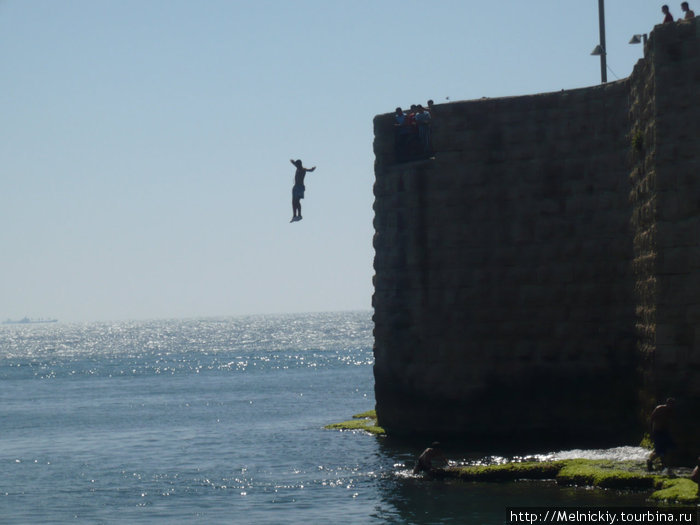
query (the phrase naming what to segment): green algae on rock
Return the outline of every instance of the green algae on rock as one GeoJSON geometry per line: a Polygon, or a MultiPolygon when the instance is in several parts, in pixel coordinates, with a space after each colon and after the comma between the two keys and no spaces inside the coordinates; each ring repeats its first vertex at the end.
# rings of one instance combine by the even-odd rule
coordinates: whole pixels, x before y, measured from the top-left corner
{"type": "Polygon", "coordinates": [[[367,418],[376,420],[377,419],[376,412],[374,409],[357,414],[353,415],[353,419],[358,419],[367,418]]]}
{"type": "Polygon", "coordinates": [[[352,420],[327,425],[323,428],[335,430],[361,430],[376,435],[384,435],[385,431],[383,428],[377,425],[376,413],[373,409],[368,411],[354,415],[352,420]]]}
{"type": "Polygon", "coordinates": [[[689,504],[699,502],[697,484],[686,478],[676,478],[651,474],[644,470],[644,464],[638,461],[622,461],[575,459],[546,462],[536,462],[509,463],[485,466],[471,466],[449,467],[438,473],[435,477],[453,478],[465,481],[503,481],[551,479],[564,486],[590,486],[606,489],[629,490],[657,490],[650,495],[650,499],[657,502],[689,504]]]}
{"type": "Polygon", "coordinates": [[[627,489],[649,489],[654,487],[656,477],[634,468],[639,462],[615,462],[607,460],[595,460],[574,459],[565,462],[564,466],[557,475],[556,482],[563,485],[583,485],[604,488],[627,489]]]}
{"type": "Polygon", "coordinates": [[[532,461],[532,462],[511,463],[483,466],[474,466],[448,467],[445,471],[445,477],[451,477],[460,479],[464,481],[511,481],[525,479],[533,480],[550,479],[554,479],[563,466],[563,461],[543,462],[532,461]]]}
{"type": "Polygon", "coordinates": [[[656,491],[650,497],[651,500],[662,502],[686,504],[696,503],[700,500],[698,492],[698,485],[694,482],[687,478],[665,479],[662,478],[657,480],[656,491]]]}
{"type": "MultiPolygon", "coordinates": [[[[700,501],[697,484],[686,478],[678,478],[649,473],[644,462],[631,460],[622,461],[585,459],[565,459],[552,461],[530,461],[503,463],[490,465],[452,466],[432,473],[432,477],[457,479],[469,482],[505,482],[521,480],[554,480],[558,484],[564,486],[590,486],[604,489],[627,490],[654,490],[650,496],[650,500],[660,503],[692,504],[700,501]]],[[[326,425],[325,429],[346,430],[360,430],[376,435],[386,435],[385,429],[377,425],[375,410],[370,410],[353,416],[352,420],[326,425]]]]}

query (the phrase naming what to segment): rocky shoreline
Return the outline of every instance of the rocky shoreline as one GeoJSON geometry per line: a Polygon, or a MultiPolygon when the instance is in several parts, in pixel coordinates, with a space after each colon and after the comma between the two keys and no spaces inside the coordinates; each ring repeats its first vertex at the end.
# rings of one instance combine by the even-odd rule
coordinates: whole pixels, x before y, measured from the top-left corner
{"type": "MultiPolygon", "coordinates": [[[[691,469],[687,468],[674,469],[673,474],[669,475],[646,471],[645,461],[641,460],[576,459],[516,461],[487,465],[473,465],[451,466],[433,471],[430,476],[439,479],[455,479],[467,482],[512,482],[524,480],[553,480],[560,486],[588,486],[602,489],[650,491],[649,501],[658,504],[697,504],[700,500],[698,493],[698,485],[688,479],[691,469]]],[[[380,436],[386,435],[385,430],[377,425],[375,411],[368,411],[354,416],[352,420],[326,425],[327,429],[361,431],[380,436]]]]}

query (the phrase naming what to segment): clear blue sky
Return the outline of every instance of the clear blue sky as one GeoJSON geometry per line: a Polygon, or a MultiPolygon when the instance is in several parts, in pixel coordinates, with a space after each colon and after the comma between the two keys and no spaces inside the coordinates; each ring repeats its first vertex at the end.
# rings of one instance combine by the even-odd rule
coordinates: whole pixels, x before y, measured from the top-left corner
{"type": "MultiPolygon", "coordinates": [[[[600,59],[589,54],[598,41],[598,0],[485,1],[331,0],[0,0],[0,319],[54,316],[66,321],[189,317],[371,308],[373,264],[373,116],[413,103],[529,94],[594,85],[600,81],[600,59]],[[318,169],[307,176],[302,222],[291,224],[292,157],[318,169]]],[[[627,77],[642,54],[641,47],[626,44],[633,33],[648,32],[662,20],[659,3],[642,0],[608,0],[606,10],[609,80],[627,77]]],[[[670,7],[676,19],[681,15],[678,1],[670,7]]]]}

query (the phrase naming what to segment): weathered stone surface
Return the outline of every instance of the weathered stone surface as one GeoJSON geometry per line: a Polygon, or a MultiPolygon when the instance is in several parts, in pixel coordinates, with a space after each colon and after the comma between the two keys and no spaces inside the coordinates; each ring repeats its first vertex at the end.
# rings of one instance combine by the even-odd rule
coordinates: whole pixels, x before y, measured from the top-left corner
{"type": "Polygon", "coordinates": [[[589,88],[535,95],[442,104],[435,108],[433,138],[435,158],[399,164],[395,158],[393,118],[390,114],[374,117],[375,185],[375,375],[378,422],[391,433],[447,433],[475,439],[514,441],[547,437],[561,445],[581,445],[593,439],[612,444],[638,437],[645,424],[638,418],[658,400],[674,394],[684,423],[679,441],[687,452],[693,436],[700,433],[696,417],[686,417],[700,410],[699,378],[700,323],[700,148],[700,22],[696,21],[655,27],[645,52],[629,79],[589,88]]]}

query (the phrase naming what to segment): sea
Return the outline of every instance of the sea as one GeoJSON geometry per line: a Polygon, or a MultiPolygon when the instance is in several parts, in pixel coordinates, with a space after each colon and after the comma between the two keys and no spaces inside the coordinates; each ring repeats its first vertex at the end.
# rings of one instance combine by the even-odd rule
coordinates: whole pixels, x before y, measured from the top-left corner
{"type": "MultiPolygon", "coordinates": [[[[508,507],[644,505],[645,494],[557,486],[552,482],[474,483],[432,480],[412,475],[410,470],[422,444],[401,442],[356,431],[327,430],[323,427],[374,407],[372,315],[371,311],[172,320],[0,325],[0,523],[5,524],[247,524],[384,523],[417,524],[502,524],[508,507]]],[[[468,452],[445,442],[446,455],[456,463],[498,461],[497,451],[468,452]]],[[[554,455],[563,452],[521,451],[554,455]]],[[[615,452],[634,456],[638,450],[615,452]]]]}

